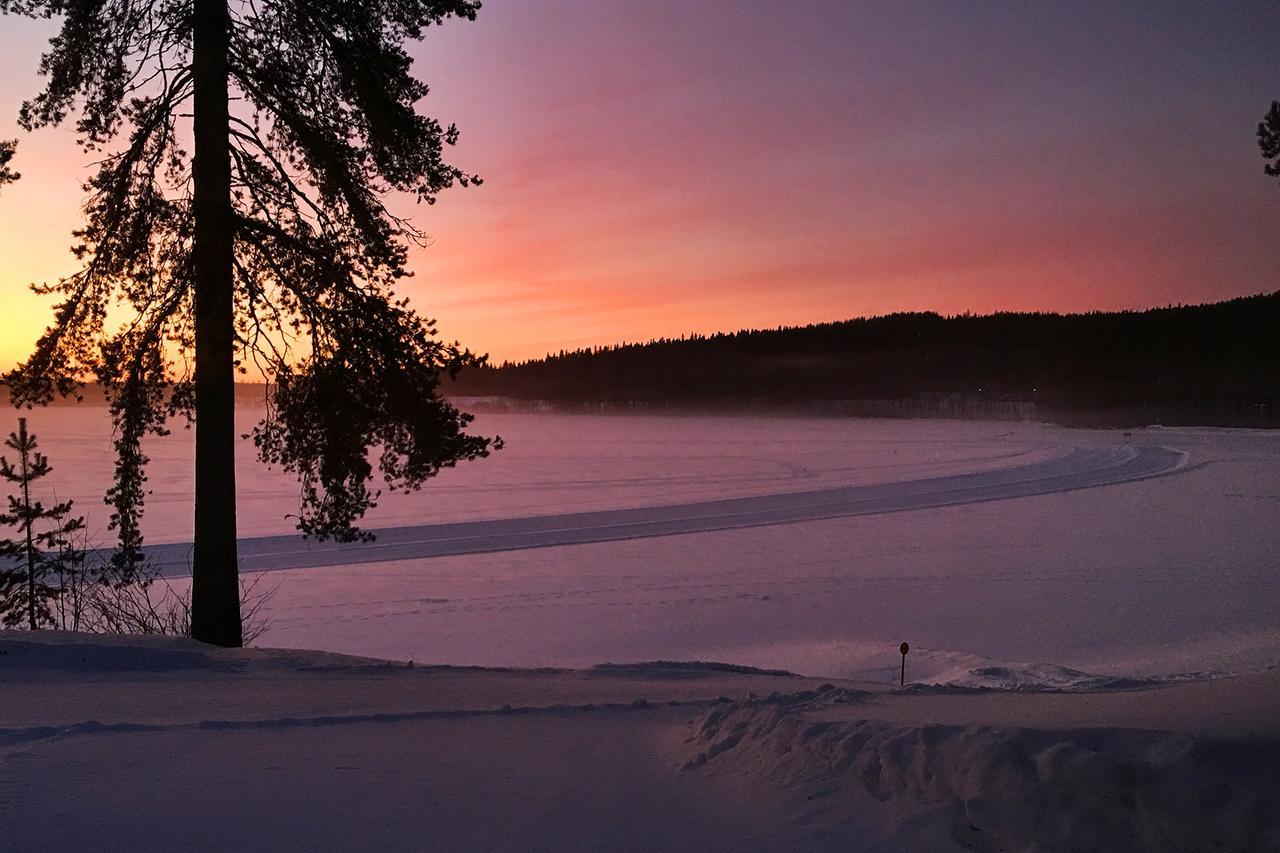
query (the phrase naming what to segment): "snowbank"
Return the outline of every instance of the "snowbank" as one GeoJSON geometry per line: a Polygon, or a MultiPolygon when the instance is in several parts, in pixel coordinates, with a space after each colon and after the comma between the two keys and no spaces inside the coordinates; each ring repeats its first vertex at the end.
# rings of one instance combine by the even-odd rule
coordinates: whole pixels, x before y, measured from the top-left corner
{"type": "Polygon", "coordinates": [[[1261,742],[1138,729],[1070,729],[943,725],[913,726],[864,718],[863,695],[829,686],[818,691],[719,704],[704,713],[690,742],[694,753],[684,766],[685,771],[717,771],[768,782],[828,804],[824,819],[836,826],[860,796],[914,803],[947,817],[954,840],[970,849],[996,851],[1069,850],[1235,851],[1280,850],[1280,741],[1261,742]]]}
{"type": "Polygon", "coordinates": [[[1280,850],[1280,671],[1242,678],[1095,692],[896,690],[855,682],[829,684],[790,674],[715,663],[662,661],[567,671],[424,666],[289,650],[219,650],[182,640],[0,631],[0,845],[8,849],[166,849],[805,850],[1280,850]]]}
{"type": "Polygon", "coordinates": [[[53,631],[2,631],[0,635],[0,673],[10,675],[24,671],[74,670],[100,673],[123,672],[157,672],[200,669],[227,669],[233,664],[226,656],[220,657],[216,649],[188,639],[145,636],[100,635],[53,631]]]}

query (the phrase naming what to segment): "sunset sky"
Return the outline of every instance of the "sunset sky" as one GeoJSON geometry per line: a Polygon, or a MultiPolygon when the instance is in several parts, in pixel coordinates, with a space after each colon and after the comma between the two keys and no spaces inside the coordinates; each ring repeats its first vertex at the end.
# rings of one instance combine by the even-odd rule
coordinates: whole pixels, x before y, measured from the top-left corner
{"type": "MultiPolygon", "coordinates": [[[[1272,2],[1127,3],[675,2],[671,0],[488,0],[475,23],[451,22],[414,48],[418,73],[434,87],[422,110],[463,129],[453,162],[487,178],[482,188],[451,190],[415,220],[435,241],[414,255],[416,305],[439,319],[445,335],[502,360],[567,348],[686,333],[813,322],[894,311],[1089,310],[1206,301],[1278,288],[1280,187],[1264,176],[1253,131],[1273,98],[1280,98],[1280,6],[1272,2]]],[[[74,270],[68,250],[89,162],[67,127],[24,135],[13,121],[20,101],[37,90],[36,64],[53,25],[5,17],[0,26],[0,138],[19,136],[20,183],[0,193],[0,367],[20,359],[48,319],[48,305],[24,287],[74,270]]]]}

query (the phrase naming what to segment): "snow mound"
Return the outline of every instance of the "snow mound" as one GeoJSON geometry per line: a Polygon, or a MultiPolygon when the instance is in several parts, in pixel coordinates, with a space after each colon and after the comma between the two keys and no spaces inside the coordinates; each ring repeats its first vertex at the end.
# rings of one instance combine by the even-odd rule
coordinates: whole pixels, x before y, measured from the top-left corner
{"type": "Polygon", "coordinates": [[[0,671],[25,670],[76,670],[102,672],[162,671],[233,668],[236,664],[213,647],[184,638],[151,636],[91,634],[56,631],[0,631],[0,671]]]}
{"type": "Polygon", "coordinates": [[[966,692],[988,690],[1024,692],[1094,692],[1131,690],[1157,687],[1179,682],[1212,680],[1237,674],[1226,671],[1188,672],[1164,675],[1118,675],[1098,674],[1052,663],[1002,661],[962,651],[922,649],[911,653],[916,659],[908,662],[909,674],[913,664],[924,672],[909,679],[908,690],[915,692],[966,692]]]}
{"type": "Polygon", "coordinates": [[[1163,851],[1280,849],[1280,742],[1261,739],[1247,741],[1196,737],[1149,730],[1117,729],[1046,730],[998,727],[942,725],[912,726],[859,719],[831,703],[850,701],[845,691],[834,690],[715,705],[697,722],[685,771],[722,772],[778,786],[822,804],[814,814],[835,825],[869,801],[892,805],[905,822],[925,811],[948,818],[953,838],[961,846],[981,851],[1100,850],[1163,851]]]}
{"type": "Polygon", "coordinates": [[[319,651],[282,649],[224,649],[181,637],[146,635],[95,634],[48,630],[34,631],[0,630],[0,673],[24,673],[77,671],[98,674],[195,670],[232,671],[358,672],[380,671],[405,665],[395,662],[319,651]]]}
{"type": "Polygon", "coordinates": [[[922,687],[982,689],[1039,692],[1127,690],[1158,686],[1169,682],[1166,678],[1098,675],[1055,664],[1041,663],[1007,663],[977,666],[960,673],[947,673],[930,680],[933,684],[922,687]]]}
{"type": "Polygon", "coordinates": [[[604,663],[593,666],[589,672],[593,675],[631,677],[653,679],[703,678],[710,674],[717,675],[727,674],[784,677],[793,678],[798,677],[795,673],[780,669],[763,669],[757,667],[710,661],[676,661],[658,660],[654,661],[631,663],[604,663]]]}

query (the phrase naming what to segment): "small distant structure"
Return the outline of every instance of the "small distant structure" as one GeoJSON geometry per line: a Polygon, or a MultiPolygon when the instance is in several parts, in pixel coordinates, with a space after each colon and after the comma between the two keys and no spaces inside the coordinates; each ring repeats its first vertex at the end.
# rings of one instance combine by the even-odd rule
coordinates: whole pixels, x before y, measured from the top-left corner
{"type": "Polygon", "coordinates": [[[1125,444],[1132,444],[1132,431],[1127,430],[1123,432],[1123,440],[1125,444]]]}

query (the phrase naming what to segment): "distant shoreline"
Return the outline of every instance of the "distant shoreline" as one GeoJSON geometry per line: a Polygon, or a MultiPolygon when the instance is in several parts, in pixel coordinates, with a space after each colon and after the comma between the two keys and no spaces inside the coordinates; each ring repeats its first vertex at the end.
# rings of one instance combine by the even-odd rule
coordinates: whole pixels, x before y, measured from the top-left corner
{"type": "MultiPolygon", "coordinates": [[[[1154,425],[1276,429],[1280,421],[1280,292],[1202,305],[1085,314],[1005,313],[945,317],[930,313],[897,314],[813,325],[693,336],[562,352],[531,361],[469,368],[452,381],[443,378],[440,391],[462,409],[482,413],[669,414],[811,416],[1040,422],[1076,427],[1123,428],[1154,425]]],[[[270,385],[246,382],[235,386],[239,405],[265,404],[270,385]]],[[[87,405],[104,405],[103,389],[90,383],[82,391],[87,405]]],[[[0,387],[0,406],[9,399],[0,387]]]]}
{"type": "Polygon", "coordinates": [[[537,360],[468,369],[448,391],[481,410],[629,412],[650,411],[759,412],[770,411],[847,416],[1040,421],[1072,426],[1132,427],[1147,424],[1280,428],[1280,292],[1203,305],[1089,314],[1005,313],[945,317],[931,313],[898,314],[805,326],[721,333],[563,352],[537,360]]]}

